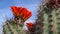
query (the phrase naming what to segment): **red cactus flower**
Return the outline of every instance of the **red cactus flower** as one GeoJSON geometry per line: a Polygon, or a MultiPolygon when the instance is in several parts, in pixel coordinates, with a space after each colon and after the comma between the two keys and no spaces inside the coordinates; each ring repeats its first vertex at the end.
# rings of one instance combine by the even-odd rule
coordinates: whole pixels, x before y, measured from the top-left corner
{"type": "Polygon", "coordinates": [[[33,27],[33,24],[31,23],[26,23],[26,25],[29,29],[33,27]]]}
{"type": "Polygon", "coordinates": [[[32,13],[28,10],[25,8],[21,7],[11,6],[11,9],[14,15],[24,19],[25,20],[32,16],[32,13]]]}
{"type": "Polygon", "coordinates": [[[17,7],[13,6],[12,5],[11,9],[14,15],[17,15],[17,7]]]}
{"type": "Polygon", "coordinates": [[[22,11],[21,18],[22,16],[25,21],[27,19],[33,14],[25,8],[23,8],[22,11]],[[23,13],[23,11],[24,11],[24,12],[23,13]]]}

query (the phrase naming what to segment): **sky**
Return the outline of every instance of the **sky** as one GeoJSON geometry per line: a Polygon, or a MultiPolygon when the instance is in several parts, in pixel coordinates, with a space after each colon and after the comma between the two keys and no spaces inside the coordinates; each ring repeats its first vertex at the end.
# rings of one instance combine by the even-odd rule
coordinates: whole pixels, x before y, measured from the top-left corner
{"type": "Polygon", "coordinates": [[[10,6],[21,6],[26,8],[32,12],[32,16],[25,22],[34,22],[36,18],[37,9],[41,1],[42,0],[0,0],[0,34],[2,34],[2,27],[7,17],[8,18],[12,18],[13,16],[13,15],[10,9],[10,6]]]}

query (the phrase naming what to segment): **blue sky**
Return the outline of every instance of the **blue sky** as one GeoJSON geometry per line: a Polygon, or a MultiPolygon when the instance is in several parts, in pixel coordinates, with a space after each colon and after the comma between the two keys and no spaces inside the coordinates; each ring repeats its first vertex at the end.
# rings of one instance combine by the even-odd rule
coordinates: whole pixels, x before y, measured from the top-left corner
{"type": "MultiPolygon", "coordinates": [[[[3,32],[2,31],[2,26],[4,23],[2,22],[5,22],[6,18],[12,18],[13,15],[10,9],[10,6],[22,6],[26,8],[32,12],[32,16],[26,21],[29,22],[33,22],[36,17],[36,12],[40,2],[40,0],[0,0],[0,32],[3,32]]],[[[0,33],[1,34],[3,33],[0,33]]]]}

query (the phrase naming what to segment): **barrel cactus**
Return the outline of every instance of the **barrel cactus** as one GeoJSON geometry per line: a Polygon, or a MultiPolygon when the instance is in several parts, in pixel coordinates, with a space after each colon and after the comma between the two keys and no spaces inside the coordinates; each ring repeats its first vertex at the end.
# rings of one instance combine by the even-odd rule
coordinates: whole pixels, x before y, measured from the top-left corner
{"type": "Polygon", "coordinates": [[[60,34],[60,0],[47,0],[47,3],[45,0],[45,3],[41,4],[43,5],[40,5],[39,9],[37,13],[39,14],[37,14],[36,25],[37,23],[36,28],[36,32],[35,30],[36,34],[60,34]]]}

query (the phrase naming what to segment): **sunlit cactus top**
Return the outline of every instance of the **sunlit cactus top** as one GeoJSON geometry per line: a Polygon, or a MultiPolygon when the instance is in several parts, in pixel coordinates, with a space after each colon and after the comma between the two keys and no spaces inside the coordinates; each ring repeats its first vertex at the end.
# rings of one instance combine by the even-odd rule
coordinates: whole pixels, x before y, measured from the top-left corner
{"type": "Polygon", "coordinates": [[[15,17],[16,16],[17,16],[25,20],[26,20],[33,15],[32,14],[29,10],[25,9],[27,8],[21,7],[11,6],[11,9],[15,17]]]}

